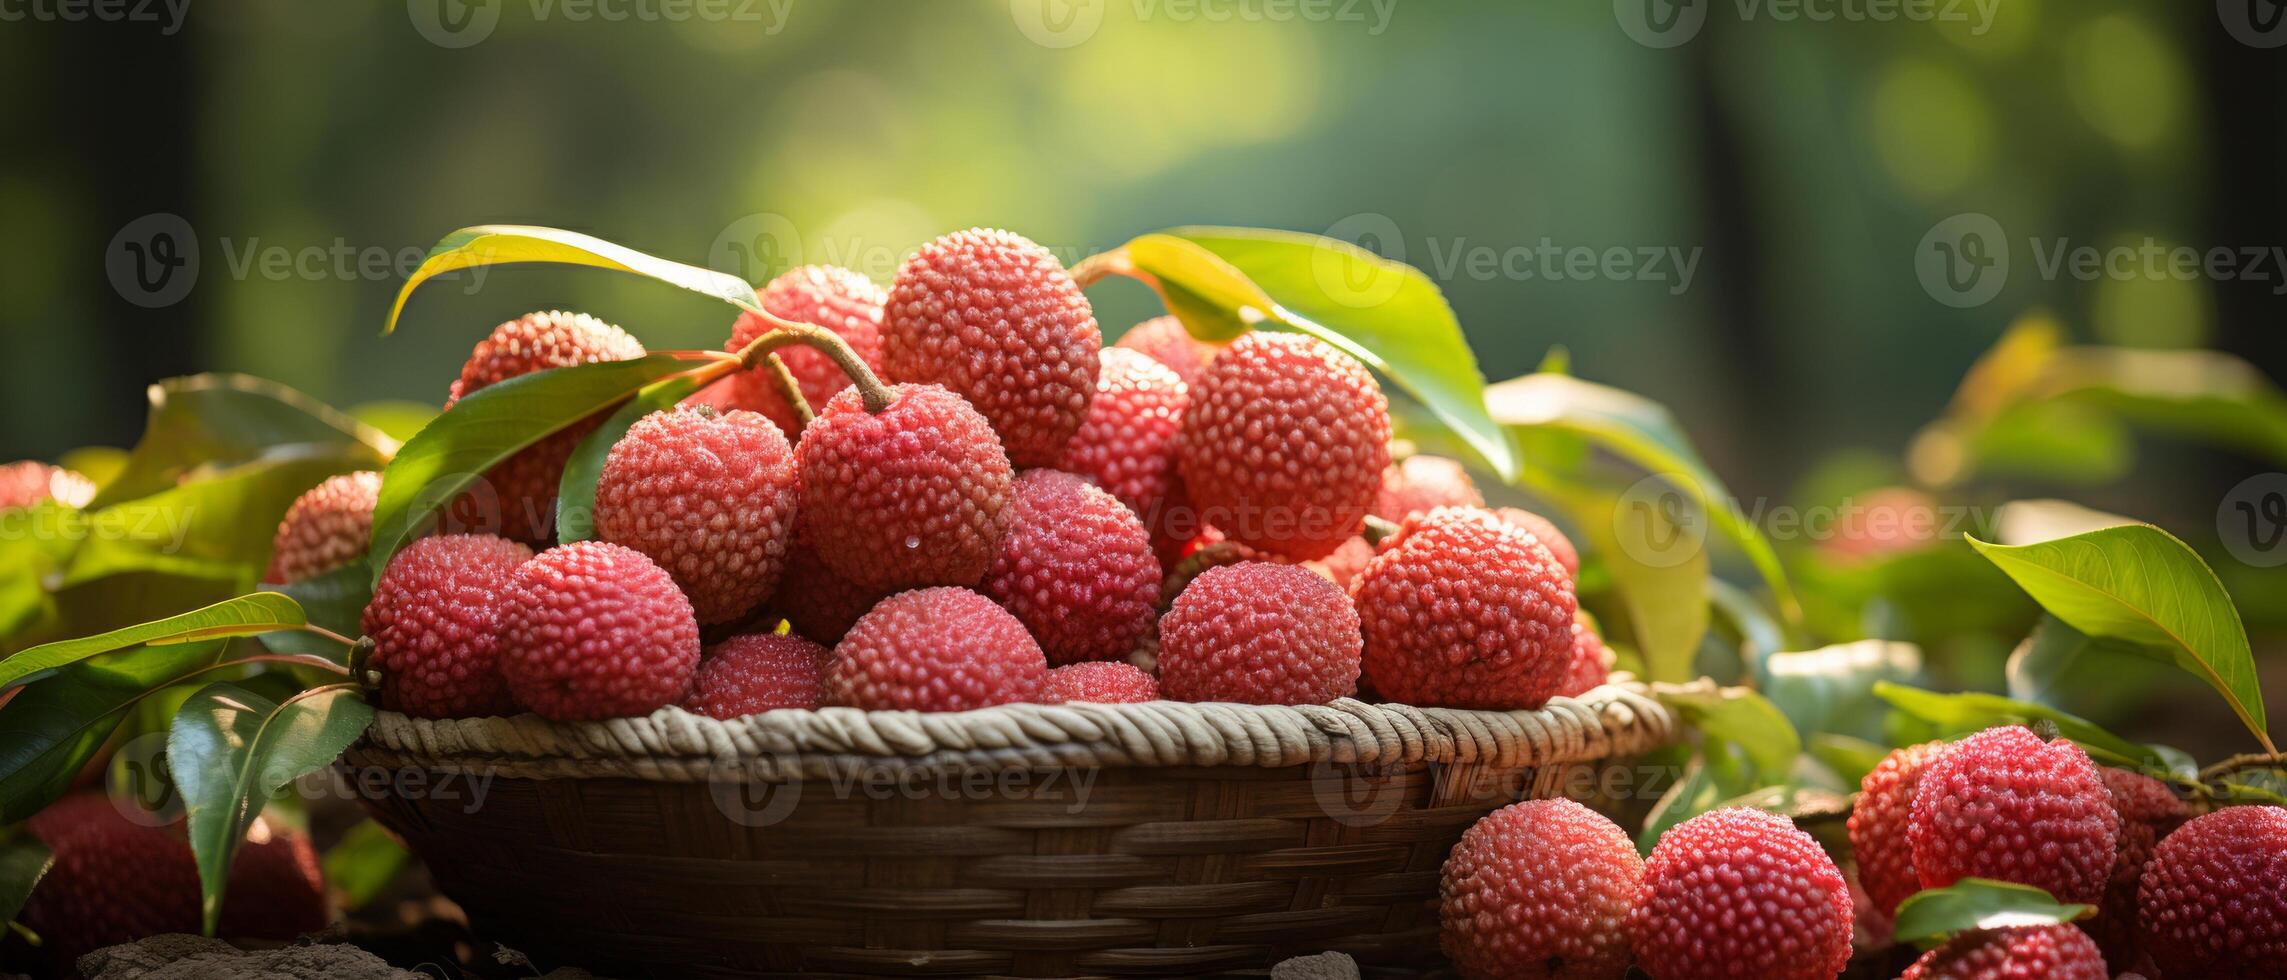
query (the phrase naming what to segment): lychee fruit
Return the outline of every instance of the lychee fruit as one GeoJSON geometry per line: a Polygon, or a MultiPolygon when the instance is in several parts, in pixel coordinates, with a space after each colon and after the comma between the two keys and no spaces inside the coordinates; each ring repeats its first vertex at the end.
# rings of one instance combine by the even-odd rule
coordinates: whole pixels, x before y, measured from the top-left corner
{"type": "Polygon", "coordinates": [[[769,604],[770,611],[785,619],[796,633],[830,646],[840,641],[857,619],[890,593],[885,591],[861,586],[841,576],[825,564],[809,541],[806,523],[798,518],[794,546],[779,585],[769,604]]]}
{"type": "Polygon", "coordinates": [[[816,709],[823,703],[823,676],[832,652],[811,640],[793,634],[763,633],[734,636],[709,649],[695,676],[692,692],[682,705],[686,710],[725,721],[780,708],[816,709]]]}
{"type": "Polygon", "coordinates": [[[1927,764],[1915,788],[1909,830],[1913,866],[1923,888],[1946,887],[1966,877],[1982,877],[2042,888],[2061,902],[2099,904],[2115,859],[2119,818],[2094,764],[2079,747],[2063,739],[2047,742],[2020,726],[1999,726],[1981,731],[1943,750],[1927,764]]]}
{"type": "Polygon", "coordinates": [[[1158,700],[1160,695],[1157,683],[1150,675],[1129,663],[1112,661],[1088,661],[1051,668],[1046,674],[1039,695],[1039,703],[1060,704],[1074,702],[1101,703],[1138,703],[1158,700]]]}
{"type": "Polygon", "coordinates": [[[796,450],[801,482],[801,507],[816,554],[842,577],[864,588],[884,591],[930,585],[974,586],[988,573],[1005,527],[1013,480],[1011,464],[991,426],[959,396],[939,385],[893,385],[888,407],[879,413],[867,413],[856,388],[835,396],[806,431],[796,450]]]}
{"type": "Polygon", "coordinates": [[[374,644],[368,663],[381,674],[381,703],[385,709],[419,717],[445,718],[509,715],[516,711],[500,669],[499,628],[515,571],[534,556],[524,544],[489,535],[444,535],[411,541],[392,557],[362,615],[361,630],[374,644]]]}
{"type": "Polygon", "coordinates": [[[1519,508],[1505,507],[1494,511],[1501,519],[1530,533],[1547,548],[1573,579],[1577,582],[1580,568],[1580,556],[1573,542],[1545,517],[1519,508]]]}
{"type": "MultiPolygon", "coordinates": [[[[635,359],[645,356],[644,345],[617,327],[585,314],[551,311],[534,313],[501,324],[475,348],[449,392],[446,407],[491,384],[538,371],[598,362],[635,359]]],[[[491,500],[479,491],[466,494],[447,512],[468,529],[489,530],[497,527],[505,536],[540,547],[553,538],[557,490],[565,463],[581,441],[603,422],[599,416],[584,419],[546,436],[498,464],[485,474],[491,500]],[[482,512],[497,505],[498,515],[482,512]]]]}
{"type": "Polygon", "coordinates": [[[1039,645],[1012,614],[977,592],[957,587],[933,587],[891,595],[862,616],[836,647],[826,675],[826,703],[869,710],[957,711],[1008,703],[1036,701],[1048,667],[1039,645]]]}
{"type": "Polygon", "coordinates": [[[1853,925],[1852,903],[1844,877],[1815,839],[1778,814],[1736,807],[1713,810],[1674,826],[1663,835],[1647,858],[1643,883],[1629,921],[1640,968],[1661,980],[1697,980],[1701,978],[1766,978],[1776,980],[1833,980],[1850,960],[1853,925]]]}
{"type": "Polygon", "coordinates": [[[1481,507],[1486,503],[1465,468],[1457,461],[1440,456],[1417,454],[1399,461],[1385,468],[1380,489],[1371,513],[1386,520],[1399,522],[1416,513],[1424,513],[1441,506],[1460,506],[1481,507]]]}
{"type": "Polygon", "coordinates": [[[596,485],[594,527],[599,538],[636,549],[667,570],[688,597],[702,625],[734,621],[751,611],[777,588],[793,533],[800,490],[795,455],[781,431],[758,413],[738,410],[723,414],[696,409],[656,411],[639,419],[609,451],[596,485]]]}
{"type": "Polygon", "coordinates": [[[2141,879],[2159,841],[2191,818],[2189,807],[2168,785],[2147,775],[2104,766],[2098,772],[2109,792],[2120,820],[2115,859],[2098,917],[2083,923],[2109,961],[2125,969],[2135,964],[2141,951],[2137,935],[2138,895],[2141,879]]]}
{"type": "Polygon", "coordinates": [[[263,580],[274,584],[293,584],[342,567],[363,556],[370,543],[372,518],[382,480],[379,472],[359,471],[330,477],[296,499],[288,509],[275,534],[271,559],[263,580]]]}
{"type": "MultiPolygon", "coordinates": [[[[762,309],[783,320],[816,325],[836,333],[862,361],[879,372],[882,362],[880,328],[887,292],[860,273],[835,266],[810,265],[793,268],[774,278],[757,293],[762,309]]],[[[791,442],[799,436],[804,426],[766,364],[735,374],[729,381],[728,397],[734,406],[758,412],[779,427],[791,442]]],[[[853,382],[825,353],[802,344],[775,350],[811,409],[820,407],[853,382]]],[[[773,327],[753,313],[741,313],[724,348],[735,353],[773,327]]]]}
{"type": "Polygon", "coordinates": [[[1362,537],[1352,537],[1341,544],[1331,554],[1302,564],[1324,575],[1346,591],[1349,586],[1364,569],[1376,552],[1375,548],[1362,537]]]}
{"type": "Polygon", "coordinates": [[[1860,881],[1875,909],[1885,918],[1894,917],[1898,904],[1923,888],[1914,867],[1909,831],[1916,787],[1929,764],[1947,747],[1942,741],[1931,741],[1893,750],[1861,779],[1861,793],[1846,824],[1860,881]]]}
{"type": "Polygon", "coordinates": [[[1173,315],[1164,315],[1138,323],[1125,332],[1114,345],[1119,348],[1137,351],[1169,368],[1187,385],[1195,385],[1200,375],[1220,350],[1220,346],[1199,340],[1173,315]]]}
{"type": "Polygon", "coordinates": [[[968,400],[990,422],[1016,466],[1052,466],[1085,418],[1096,384],[1101,336],[1088,300],[1055,255],[1024,237],[1005,231],[980,228],[949,234],[922,246],[900,269],[888,297],[882,327],[884,368],[891,381],[939,384],[968,400]]]}
{"type": "Polygon", "coordinates": [[[2191,820],[2159,842],[2140,882],[2140,932],[2147,950],[2166,977],[2287,978],[2287,808],[2267,806],[2230,806],[2191,820]]]}
{"type": "Polygon", "coordinates": [[[1571,978],[1575,980],[1619,980],[1626,974],[1632,955],[1628,919],[1644,877],[1644,865],[1627,834],[1609,819],[1571,799],[1518,802],[1495,811],[1469,827],[1443,864],[1440,889],[1441,948],[1465,977],[1571,978]]]}
{"type": "Polygon", "coordinates": [[[1939,539],[1946,523],[1937,501],[1922,490],[1904,487],[1884,487],[1845,502],[1832,533],[1821,545],[1821,550],[1843,562],[1859,562],[1914,551],[1939,539]]]}
{"type": "Polygon", "coordinates": [[[1118,498],[1154,532],[1155,553],[1165,554],[1183,534],[1173,507],[1184,502],[1176,460],[1176,442],[1188,400],[1188,389],[1172,370],[1136,352],[1115,347],[1103,350],[1096,391],[1083,424],[1066,445],[1056,467],[1088,478],[1118,498]]]}
{"type": "Polygon", "coordinates": [[[92,481],[80,473],[35,460],[23,460],[0,465],[0,509],[27,508],[49,500],[71,507],[81,507],[92,500],[96,489],[92,481]]]}
{"type": "Polygon", "coordinates": [[[1356,693],[1361,645],[1358,616],[1347,597],[1326,578],[1301,567],[1264,562],[1244,562],[1206,570],[1184,589],[1161,620],[1157,665],[1162,692],[1171,700],[1271,704],[1319,704],[1356,693]]]}
{"type": "Polygon", "coordinates": [[[268,819],[256,818],[235,856],[226,887],[225,903],[218,920],[217,933],[222,936],[290,939],[324,929],[330,917],[318,855],[307,835],[272,824],[268,819]]]}
{"type": "Polygon", "coordinates": [[[700,637],[692,606],[669,574],[637,550],[605,541],[581,541],[547,550],[517,568],[501,618],[501,672],[516,703],[541,716],[556,721],[589,721],[645,715],[683,699],[689,691],[700,655],[700,637]]]}
{"type": "Polygon", "coordinates": [[[1408,519],[1382,547],[1351,586],[1364,633],[1364,674],[1375,690],[1390,700],[1413,705],[1499,710],[1539,707],[1560,689],[1573,662],[1573,626],[1577,605],[1573,584],[1551,553],[1528,533],[1476,508],[1442,508],[1408,519]]]}
{"type": "Polygon", "coordinates": [[[1576,614],[1572,628],[1573,650],[1572,660],[1557,693],[1569,697],[1578,697],[1608,681],[1616,658],[1599,635],[1582,614],[1576,614]]]}
{"type": "Polygon", "coordinates": [[[2111,976],[2095,943],[2079,929],[2068,924],[1965,931],[1923,954],[1901,975],[1900,980],[2106,980],[2111,976]]]}
{"type": "Polygon", "coordinates": [[[1007,525],[982,591],[1016,615],[1034,636],[1052,664],[1121,658],[1133,650],[1155,619],[1162,576],[1146,530],[1134,514],[1106,491],[1072,474],[1038,468],[1017,476],[1007,525]]]}
{"type": "Polygon", "coordinates": [[[1243,336],[1215,358],[1191,392],[1178,443],[1179,467],[1191,500],[1204,519],[1236,541],[1297,560],[1321,559],[1358,532],[1381,487],[1382,470],[1389,464],[1390,424],[1386,401],[1374,377],[1356,361],[1313,337],[1256,331],[1243,336]]]}

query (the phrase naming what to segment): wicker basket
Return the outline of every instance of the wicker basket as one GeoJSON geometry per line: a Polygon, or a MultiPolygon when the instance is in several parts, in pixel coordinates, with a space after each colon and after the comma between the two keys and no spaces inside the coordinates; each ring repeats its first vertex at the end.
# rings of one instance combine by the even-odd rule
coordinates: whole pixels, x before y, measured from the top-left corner
{"type": "Polygon", "coordinates": [[[1195,974],[1266,967],[1285,957],[1339,949],[1372,964],[1435,962],[1437,870],[1462,831],[1481,815],[1518,798],[1613,793],[1623,760],[1671,741],[1676,721],[1637,684],[1618,683],[1529,712],[1478,712],[1343,702],[1301,707],[1189,704],[1013,706],[954,714],[785,710],[724,723],[669,708],[646,718],[560,726],[530,718],[431,721],[384,714],[343,760],[377,818],[403,836],[482,933],[529,953],[621,977],[744,977],[799,972],[870,974],[1195,974]]]}

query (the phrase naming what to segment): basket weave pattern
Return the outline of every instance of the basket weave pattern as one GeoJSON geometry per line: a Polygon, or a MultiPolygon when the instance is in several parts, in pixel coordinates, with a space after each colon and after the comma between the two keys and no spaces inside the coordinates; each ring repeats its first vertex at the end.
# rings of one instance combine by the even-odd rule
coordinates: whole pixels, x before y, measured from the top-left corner
{"type": "Polygon", "coordinates": [[[726,723],[667,709],[648,717],[585,725],[554,725],[532,718],[427,721],[385,713],[344,759],[347,766],[487,782],[480,807],[466,791],[443,797],[397,790],[367,800],[376,815],[405,838],[481,930],[513,946],[620,976],[743,977],[803,971],[922,974],[1188,974],[1262,967],[1288,956],[1338,949],[1379,964],[1435,961],[1437,869],[1463,830],[1481,815],[1516,799],[1595,789],[1600,768],[1670,742],[1676,721],[1639,686],[1621,682],[1529,712],[1480,712],[1357,703],[1288,707],[1217,704],[1015,705],[956,714],[782,710],[726,723]]]}

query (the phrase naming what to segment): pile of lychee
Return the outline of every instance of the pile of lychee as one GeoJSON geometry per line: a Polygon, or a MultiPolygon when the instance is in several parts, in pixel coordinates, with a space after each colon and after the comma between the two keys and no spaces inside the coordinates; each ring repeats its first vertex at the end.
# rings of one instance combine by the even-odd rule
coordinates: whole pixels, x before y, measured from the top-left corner
{"type": "MultiPolygon", "coordinates": [[[[1394,703],[1521,710],[1604,682],[1610,657],[1576,608],[1577,552],[1547,520],[1520,510],[1490,510],[1458,463],[1421,455],[1394,463],[1389,407],[1374,377],[1354,359],[1308,335],[1253,331],[1226,345],[1201,342],[1170,316],[1145,322],[1105,349],[1087,296],[1049,251],[1011,232],[971,229],[923,245],[886,290],[850,270],[803,266],[770,280],[725,343],[748,366],[679,405],[641,417],[608,449],[594,493],[593,538],[558,543],[556,493],[566,462],[602,416],[557,430],[505,459],[443,511],[443,528],[400,549],[384,569],[362,623],[384,708],[428,718],[532,713],[564,722],[640,716],[671,705],[725,719],[778,708],[950,711],[1021,702],[1177,700],[1311,705],[1370,691],[1394,703]]],[[[587,316],[549,311],[501,324],[473,350],[447,402],[532,371],[642,356],[645,347],[620,329],[587,316]]],[[[291,509],[278,533],[273,579],[291,582],[355,559],[369,531],[378,478],[358,473],[320,485],[291,509]]]]}
{"type": "Polygon", "coordinates": [[[1914,961],[1901,980],[2041,978],[2099,980],[2127,973],[2149,978],[2287,978],[2287,808],[2237,805],[2198,816],[2161,780],[2096,764],[2075,744],[2006,725],[1951,743],[1933,742],[1896,750],[1865,778],[1848,828],[1860,897],[1818,842],[1780,815],[1741,807],[1710,811],[1667,830],[1644,860],[1613,821],[1570,800],[1529,801],[1504,808],[1476,823],[1449,855],[1442,874],[1442,947],[1466,976],[1623,978],[1632,964],[1657,980],[1732,978],[1831,980],[1849,964],[1854,930],[1886,935],[1900,903],[1917,892],[1980,877],[2044,889],[2059,902],[2094,906],[2097,914],[2078,923],[2004,926],[1958,932],[1914,961]]]}

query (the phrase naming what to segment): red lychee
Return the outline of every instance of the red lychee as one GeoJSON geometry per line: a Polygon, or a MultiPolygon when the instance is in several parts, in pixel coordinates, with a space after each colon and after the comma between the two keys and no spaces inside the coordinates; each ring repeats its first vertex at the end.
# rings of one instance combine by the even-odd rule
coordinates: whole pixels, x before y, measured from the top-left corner
{"type": "Polygon", "coordinates": [[[1371,560],[1351,587],[1365,635],[1364,673],[1375,690],[1390,700],[1413,705],[1501,710],[1539,707],[1560,688],[1573,662],[1573,622],[1577,607],[1572,581],[1548,550],[1530,535],[1480,508],[1442,508],[1408,519],[1371,560]]]}
{"type": "Polygon", "coordinates": [[[778,585],[793,532],[800,489],[794,453],[780,430],[759,414],[747,411],[670,410],[654,412],[637,421],[608,453],[596,487],[595,531],[600,539],[638,549],[668,571],[689,598],[701,624],[736,621],[769,597],[778,585]]]}
{"type": "Polygon", "coordinates": [[[1922,955],[1899,980],[2109,980],[2110,975],[2096,945],[2080,930],[2069,924],[1966,931],[1922,955]]]}
{"type": "Polygon", "coordinates": [[[499,626],[515,571],[534,555],[520,543],[488,535],[446,535],[415,540],[394,554],[362,616],[361,629],[374,644],[369,664],[381,673],[381,706],[412,716],[440,718],[508,715],[516,711],[499,667],[499,626]]]}
{"type": "Polygon", "coordinates": [[[2146,948],[2166,977],[2235,977],[2268,980],[2287,977],[2287,808],[2267,806],[2231,806],[2193,819],[2159,842],[2140,882],[2140,932],[2146,948]]]}
{"type": "MultiPolygon", "coordinates": [[[[446,407],[487,386],[522,375],[550,369],[644,357],[644,345],[617,327],[585,314],[551,311],[534,313],[501,324],[475,348],[449,392],[446,407]]],[[[490,501],[483,492],[465,493],[450,511],[467,530],[499,529],[506,536],[538,547],[547,544],[553,537],[557,490],[565,463],[581,441],[602,422],[602,417],[590,417],[546,436],[486,472],[490,501]],[[490,505],[498,507],[498,515],[483,513],[490,505]]]]}
{"type": "Polygon", "coordinates": [[[1630,920],[1639,967],[1662,980],[1713,978],[1766,978],[1770,980],[1833,980],[1851,957],[1853,906],[1845,879],[1815,839],[1780,815],[1746,808],[1724,808],[1701,814],[1665,832],[1647,859],[1643,884],[1630,920]]]}
{"type": "Polygon", "coordinates": [[[1357,532],[1380,490],[1382,472],[1389,462],[1390,424],[1386,401],[1371,373],[1354,360],[1314,337],[1258,332],[1246,334],[1217,357],[1192,390],[1178,442],[1180,469],[1189,497],[1203,519],[1236,541],[1300,561],[1325,557],[1357,532]]]}
{"type": "Polygon", "coordinates": [[[1347,597],[1326,578],[1297,566],[1260,562],[1242,562],[1206,570],[1178,595],[1161,622],[1157,665],[1162,692],[1171,700],[1271,704],[1319,704],[1356,693],[1361,642],[1358,617],[1347,597]]]}
{"type": "Polygon", "coordinates": [[[1196,339],[1173,315],[1163,315],[1139,323],[1127,330],[1116,342],[1115,347],[1137,351],[1169,368],[1187,385],[1195,385],[1200,375],[1220,350],[1220,346],[1196,339]]]}
{"type": "Polygon", "coordinates": [[[1016,615],[1034,636],[1052,664],[1117,659],[1133,651],[1156,617],[1161,578],[1148,533],[1135,516],[1109,493],[1068,472],[1035,469],[1016,478],[1007,526],[982,591],[1016,615]]]}
{"type": "Polygon", "coordinates": [[[93,499],[96,488],[92,482],[80,473],[38,461],[25,460],[0,465],[0,509],[26,508],[50,499],[69,507],[82,507],[93,499]]]}
{"type": "Polygon", "coordinates": [[[1572,659],[1557,692],[1561,696],[1578,697],[1608,681],[1615,658],[1600,636],[1581,614],[1576,614],[1572,627],[1573,645],[1572,659]]]}
{"type": "Polygon", "coordinates": [[[2189,807],[2167,784],[2145,775],[2105,766],[2098,771],[2120,820],[2115,859],[2098,917],[2083,923],[2109,961],[2126,970],[2137,963],[2142,948],[2137,936],[2138,896],[2141,879],[2159,841],[2191,818],[2189,807]]]}
{"type": "Polygon", "coordinates": [[[293,584],[331,571],[364,556],[370,542],[372,518],[381,483],[379,472],[359,471],[330,477],[305,493],[289,507],[274,536],[272,556],[263,581],[276,584],[293,584]]]}
{"type": "MultiPolygon", "coordinates": [[[[858,272],[834,266],[807,265],[791,269],[771,280],[757,295],[762,308],[782,320],[818,325],[837,334],[863,362],[878,372],[882,363],[880,326],[887,294],[882,288],[858,272]]],[[[759,412],[780,428],[791,442],[800,435],[803,425],[765,364],[732,376],[727,394],[733,406],[759,412]]],[[[825,353],[802,344],[775,351],[813,411],[853,382],[825,353]]],[[[734,354],[771,328],[769,323],[751,313],[741,313],[724,348],[734,354]]]]}
{"type": "Polygon", "coordinates": [[[547,550],[517,568],[501,618],[501,672],[516,703],[551,721],[589,721],[645,715],[683,699],[689,691],[700,655],[700,639],[692,606],[667,572],[636,550],[602,541],[582,541],[547,550]]]}
{"type": "Polygon", "coordinates": [[[974,586],[989,572],[998,540],[1006,527],[1013,477],[1010,461],[986,420],[957,395],[938,385],[896,385],[887,408],[878,414],[866,412],[856,388],[837,395],[811,424],[796,450],[801,477],[801,506],[817,555],[841,576],[863,588],[882,590],[934,585],[974,586]]]}
{"type": "Polygon", "coordinates": [[[1914,791],[1909,833],[1914,870],[1924,888],[1943,887],[1966,877],[1983,877],[2043,888],[2061,902],[2099,904],[2114,861],[2119,819],[2093,763],[2079,747],[2063,739],[2045,743],[2023,726],[2001,726],[1982,731],[1942,750],[1926,767],[1914,791]]]}
{"type": "Polygon", "coordinates": [[[1576,582],[1580,568],[1580,556],[1574,543],[1546,518],[1538,514],[1512,507],[1503,507],[1495,512],[1501,519],[1530,533],[1546,547],[1576,582]]]}
{"type": "Polygon", "coordinates": [[[1822,551],[1844,562],[1861,561],[1918,550],[1939,539],[1946,521],[1937,501],[1924,491],[1903,487],[1884,487],[1845,502],[1829,538],[1822,542],[1822,551]]]}
{"type": "Polygon", "coordinates": [[[737,635],[709,649],[696,674],[691,695],[682,704],[687,711],[726,720],[780,708],[818,708],[823,702],[823,676],[831,651],[813,641],[791,634],[764,633],[737,635]]]}
{"type": "Polygon", "coordinates": [[[828,645],[838,643],[857,619],[888,595],[886,591],[860,586],[828,568],[810,543],[806,523],[798,518],[795,544],[776,593],[769,603],[771,611],[786,620],[798,634],[828,645]]]}
{"type": "Polygon", "coordinates": [[[330,917],[319,858],[308,837],[257,817],[235,857],[226,887],[226,900],[216,927],[221,936],[290,939],[325,929],[330,917]]]}
{"type": "Polygon", "coordinates": [[[968,400],[991,424],[1016,466],[1052,466],[1084,419],[1095,388],[1101,337],[1087,298],[1053,254],[1022,236],[1001,230],[973,229],[943,236],[925,245],[902,265],[888,297],[883,324],[883,365],[891,381],[939,384],[968,400]]]}
{"type": "Polygon", "coordinates": [[[1860,882],[1876,910],[1885,918],[1894,916],[1898,904],[1923,888],[1914,868],[1909,832],[1915,789],[1927,767],[1947,746],[1942,741],[1932,741],[1893,750],[1861,779],[1861,793],[1847,824],[1860,882]]]}
{"type": "Polygon", "coordinates": [[[1347,590],[1349,586],[1364,569],[1376,552],[1375,548],[1362,537],[1352,537],[1341,544],[1333,552],[1322,558],[1302,563],[1333,581],[1337,586],[1347,590]]]}
{"type": "Polygon", "coordinates": [[[1399,523],[1409,516],[1444,506],[1482,507],[1485,502],[1465,468],[1458,461],[1438,456],[1421,454],[1407,457],[1385,468],[1380,489],[1371,513],[1386,520],[1399,523]]]}
{"type": "Polygon", "coordinates": [[[1096,392],[1084,423],[1066,445],[1056,467],[1088,478],[1114,495],[1153,530],[1155,553],[1164,555],[1177,544],[1183,515],[1173,514],[1173,506],[1184,502],[1177,471],[1175,445],[1188,399],[1188,389],[1173,371],[1134,351],[1111,347],[1102,352],[1096,392]]]}
{"type": "Polygon", "coordinates": [[[1158,685],[1150,675],[1128,663],[1108,661],[1089,661],[1052,668],[1046,674],[1039,695],[1039,703],[1060,704],[1072,702],[1105,703],[1139,703],[1160,699],[1158,685]]]}
{"type": "Polygon", "coordinates": [[[1569,978],[1573,980],[1619,980],[1627,973],[1631,952],[1628,918],[1642,884],[1645,867],[1627,834],[1609,819],[1570,799],[1524,801],[1495,811],[1470,826],[1444,863],[1441,878],[1441,948],[1465,977],[1569,978]]]}
{"type": "Polygon", "coordinates": [[[826,703],[872,710],[958,711],[1009,703],[1036,701],[1048,668],[1044,654],[1019,620],[984,596],[964,588],[936,587],[900,593],[882,601],[860,619],[836,647],[826,677],[826,703]]]}

